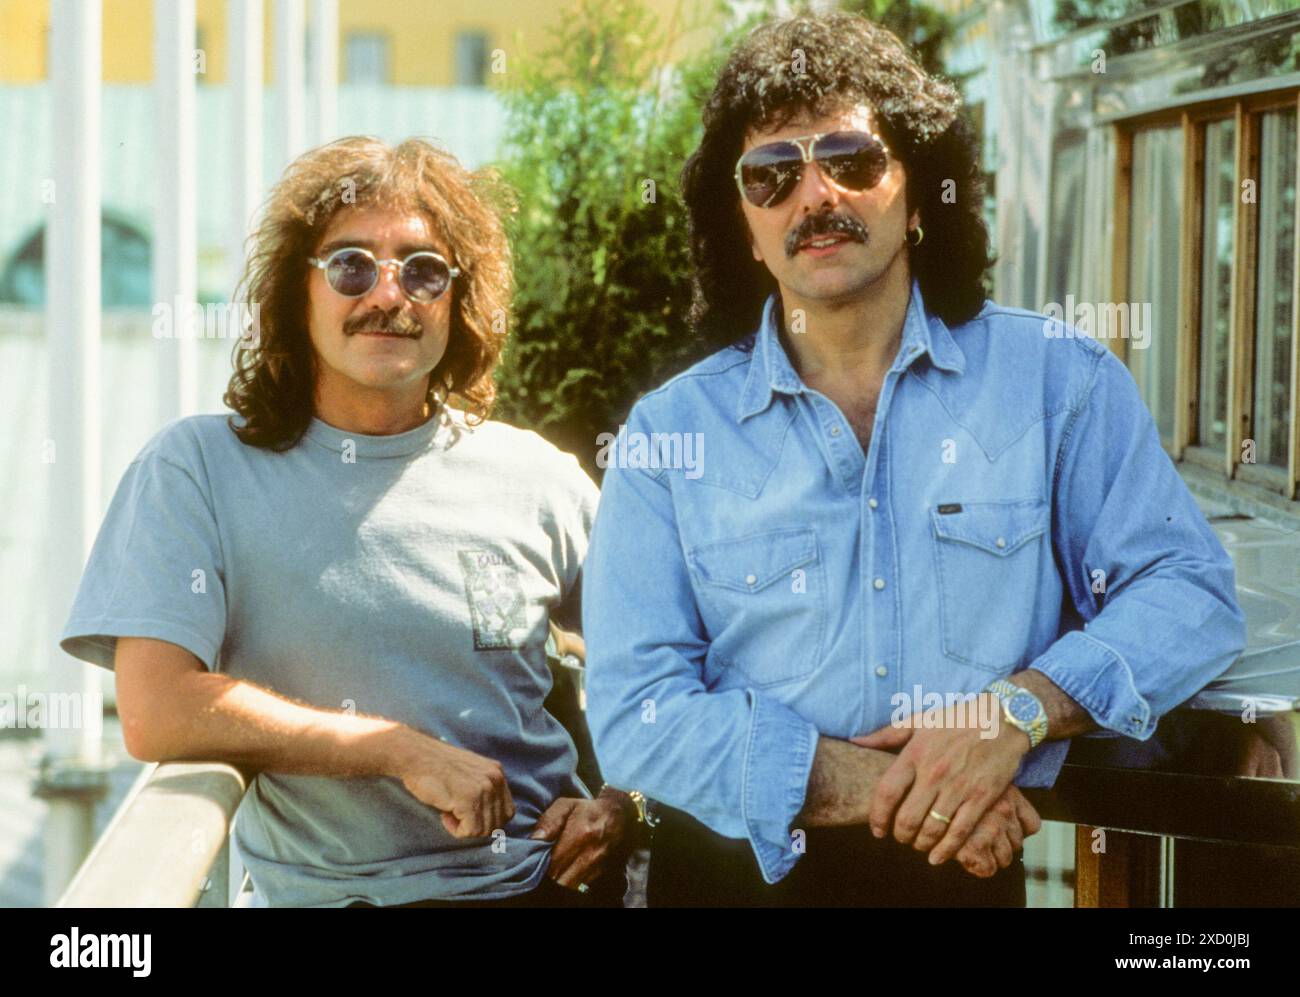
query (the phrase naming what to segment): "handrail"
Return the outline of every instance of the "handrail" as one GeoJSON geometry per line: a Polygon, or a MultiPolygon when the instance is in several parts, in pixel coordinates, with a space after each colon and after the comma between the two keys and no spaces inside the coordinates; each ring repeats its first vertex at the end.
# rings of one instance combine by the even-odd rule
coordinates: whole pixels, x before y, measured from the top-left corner
{"type": "Polygon", "coordinates": [[[56,906],[85,908],[227,906],[229,834],[237,808],[249,785],[246,775],[227,763],[167,762],[146,766],[56,906]]]}

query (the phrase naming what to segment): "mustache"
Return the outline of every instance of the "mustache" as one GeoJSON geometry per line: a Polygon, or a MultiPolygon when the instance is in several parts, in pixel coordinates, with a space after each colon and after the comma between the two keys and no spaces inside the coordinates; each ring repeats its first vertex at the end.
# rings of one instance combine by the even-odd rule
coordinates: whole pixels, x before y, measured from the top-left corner
{"type": "Polygon", "coordinates": [[[869,236],[866,226],[856,219],[845,215],[823,213],[809,216],[785,238],[784,248],[788,258],[793,258],[798,251],[800,244],[814,238],[834,234],[842,235],[852,241],[867,243],[869,236]]]}
{"type": "Polygon", "coordinates": [[[375,311],[362,316],[344,321],[343,330],[347,336],[365,332],[378,332],[418,339],[423,334],[423,328],[417,319],[408,312],[393,314],[375,311]]]}

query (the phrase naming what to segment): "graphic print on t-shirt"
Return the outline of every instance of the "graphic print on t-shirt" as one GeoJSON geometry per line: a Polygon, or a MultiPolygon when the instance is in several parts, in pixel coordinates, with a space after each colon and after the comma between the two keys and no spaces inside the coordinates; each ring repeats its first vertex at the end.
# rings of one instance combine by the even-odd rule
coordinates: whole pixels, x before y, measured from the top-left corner
{"type": "Polygon", "coordinates": [[[490,551],[477,550],[458,551],[473,628],[475,650],[517,649],[523,646],[524,633],[526,629],[525,598],[517,573],[503,555],[490,551]]]}

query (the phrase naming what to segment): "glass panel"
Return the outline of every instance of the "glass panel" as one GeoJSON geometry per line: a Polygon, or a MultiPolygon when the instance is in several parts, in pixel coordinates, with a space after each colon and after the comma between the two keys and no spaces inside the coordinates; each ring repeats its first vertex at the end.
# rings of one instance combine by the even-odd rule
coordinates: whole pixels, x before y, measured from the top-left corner
{"type": "Polygon", "coordinates": [[[1204,446],[1224,448],[1227,437],[1228,346],[1231,321],[1231,291],[1233,252],[1233,225],[1235,201],[1234,119],[1211,122],[1205,129],[1204,164],[1203,247],[1201,281],[1199,403],[1197,441],[1204,446]]]}
{"type": "Polygon", "coordinates": [[[1288,435],[1291,398],[1291,340],[1292,332],[1297,152],[1297,118],[1294,110],[1265,113],[1260,118],[1260,164],[1258,269],[1257,273],[1254,417],[1255,460],[1260,463],[1285,468],[1287,463],[1288,435]]]}
{"type": "Polygon", "coordinates": [[[1177,357],[1180,237],[1182,197],[1183,140],[1181,126],[1142,130],[1133,135],[1128,254],[1128,363],[1167,447],[1172,444],[1174,433],[1177,357]]]}
{"type": "Polygon", "coordinates": [[[1051,302],[1064,303],[1068,294],[1079,296],[1082,283],[1082,251],[1085,225],[1084,206],[1084,180],[1086,161],[1086,138],[1079,136],[1059,140],[1052,167],[1051,217],[1048,227],[1048,294],[1051,302]]]}
{"type": "MultiPolygon", "coordinates": [[[[131,224],[112,213],[104,212],[101,222],[101,303],[104,308],[148,308],[152,302],[151,283],[151,250],[148,238],[131,224]]],[[[46,231],[43,227],[28,238],[6,264],[0,268],[0,303],[9,303],[32,309],[43,308],[45,303],[45,255],[46,231]]]]}

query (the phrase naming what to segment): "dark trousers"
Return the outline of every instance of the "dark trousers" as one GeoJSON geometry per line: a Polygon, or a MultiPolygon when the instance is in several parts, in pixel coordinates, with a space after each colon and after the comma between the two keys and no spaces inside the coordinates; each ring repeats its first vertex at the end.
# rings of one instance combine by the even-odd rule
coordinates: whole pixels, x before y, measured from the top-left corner
{"type": "Polygon", "coordinates": [[[663,819],[654,832],[647,886],[648,907],[702,906],[707,907],[901,907],[905,906],[960,907],[1025,907],[1025,871],[1019,852],[1010,866],[983,880],[971,875],[953,858],[939,867],[929,866],[926,855],[889,838],[874,839],[868,827],[812,828],[806,831],[805,851],[792,871],[776,885],[764,882],[749,841],[721,837],[688,815],[661,805],[657,811],[663,819]]]}
{"type": "MultiPolygon", "coordinates": [[[[585,894],[559,885],[545,877],[538,886],[528,893],[492,900],[424,900],[411,903],[387,906],[397,908],[578,908],[621,907],[623,895],[626,890],[626,880],[621,870],[613,870],[600,877],[585,894]]],[[[382,906],[360,901],[347,905],[351,908],[378,908],[382,906]]]]}

